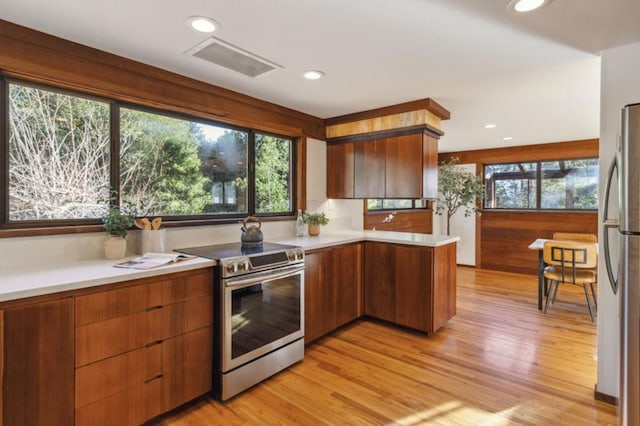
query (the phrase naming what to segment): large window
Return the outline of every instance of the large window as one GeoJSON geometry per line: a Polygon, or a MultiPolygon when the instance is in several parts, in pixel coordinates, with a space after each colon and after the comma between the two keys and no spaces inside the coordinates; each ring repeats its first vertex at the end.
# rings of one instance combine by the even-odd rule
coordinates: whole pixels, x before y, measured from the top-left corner
{"type": "Polygon", "coordinates": [[[584,159],[582,160],[562,160],[503,164],[485,165],[484,171],[486,187],[484,209],[549,209],[592,210],[598,208],[598,159],[584,159]]]}
{"type": "Polygon", "coordinates": [[[68,95],[15,84],[10,84],[8,91],[9,104],[8,131],[9,137],[6,151],[8,159],[8,221],[44,221],[66,219],[83,219],[100,217],[106,210],[109,191],[110,162],[109,103],[68,95]]]}
{"type": "Polygon", "coordinates": [[[133,106],[11,81],[5,84],[8,101],[7,122],[9,138],[5,147],[8,176],[6,188],[0,188],[0,195],[8,201],[0,224],[42,225],[46,224],[97,223],[112,199],[137,210],[140,214],[162,216],[169,220],[194,219],[230,219],[253,215],[291,216],[294,209],[293,174],[294,144],[292,139],[161,111],[133,106]]]}
{"type": "Polygon", "coordinates": [[[415,209],[423,209],[427,208],[427,200],[397,199],[367,199],[367,210],[370,211],[404,210],[415,209]]]}

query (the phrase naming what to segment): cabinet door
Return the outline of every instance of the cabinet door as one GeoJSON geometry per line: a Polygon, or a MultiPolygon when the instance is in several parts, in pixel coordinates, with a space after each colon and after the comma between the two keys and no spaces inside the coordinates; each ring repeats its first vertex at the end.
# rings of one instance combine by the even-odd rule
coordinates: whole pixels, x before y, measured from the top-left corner
{"type": "Polygon", "coordinates": [[[327,144],[327,198],[354,198],[354,142],[327,144]]]}
{"type": "Polygon", "coordinates": [[[355,198],[385,198],[385,140],[370,140],[372,141],[357,142],[354,149],[355,155],[355,185],[354,190],[355,194],[355,198]]]}
{"type": "Polygon", "coordinates": [[[364,278],[364,308],[365,314],[377,318],[394,322],[396,313],[395,287],[396,253],[392,244],[368,242],[365,245],[364,278]]]}
{"type": "Polygon", "coordinates": [[[313,341],[325,334],[328,328],[326,324],[327,295],[323,283],[323,262],[324,252],[307,254],[305,258],[305,342],[308,343],[313,341]]]}
{"type": "Polygon", "coordinates": [[[423,184],[422,182],[423,190],[422,198],[434,199],[438,197],[438,140],[431,136],[423,135],[423,184]]]}
{"type": "Polygon", "coordinates": [[[334,306],[332,322],[332,329],[335,329],[359,317],[362,312],[362,286],[362,244],[351,244],[337,247],[331,251],[331,255],[328,259],[332,266],[332,277],[331,281],[332,295],[332,305],[334,306]]]}
{"type": "Polygon", "coordinates": [[[73,300],[69,298],[58,300],[9,309],[2,312],[2,329],[3,369],[4,375],[2,383],[2,425],[72,425],[74,421],[73,300]]]}
{"type": "Polygon", "coordinates": [[[385,141],[385,151],[386,155],[385,170],[385,198],[422,198],[423,169],[422,134],[415,134],[413,135],[406,135],[388,138],[385,141]]]}
{"type": "Polygon", "coordinates": [[[395,298],[395,323],[427,332],[431,330],[431,321],[432,303],[431,299],[432,277],[432,266],[433,256],[432,249],[427,247],[419,247],[395,246],[394,250],[396,259],[402,260],[396,263],[395,276],[396,287],[395,298]]]}
{"type": "Polygon", "coordinates": [[[168,340],[162,343],[162,369],[163,373],[162,384],[163,388],[162,395],[162,411],[168,411],[193,399],[208,392],[212,389],[212,367],[213,363],[212,352],[213,343],[212,327],[206,327],[168,340]]]}

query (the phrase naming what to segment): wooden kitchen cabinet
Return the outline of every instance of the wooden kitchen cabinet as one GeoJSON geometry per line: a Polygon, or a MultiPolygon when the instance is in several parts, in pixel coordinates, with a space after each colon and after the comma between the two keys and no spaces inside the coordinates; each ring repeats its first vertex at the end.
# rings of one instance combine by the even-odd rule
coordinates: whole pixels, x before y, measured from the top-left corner
{"type": "Polygon", "coordinates": [[[437,247],[412,246],[386,243],[367,242],[365,246],[364,261],[364,313],[369,316],[430,333],[434,332],[456,314],[456,265],[455,254],[456,243],[437,247]]]}
{"type": "Polygon", "coordinates": [[[135,281],[115,289],[75,297],[75,347],[76,385],[75,408],[77,425],[101,424],[99,418],[106,415],[106,424],[140,424],[211,390],[212,386],[212,355],[213,281],[211,269],[203,269],[135,281]],[[114,421],[111,412],[117,413],[114,421]]]}
{"type": "Polygon", "coordinates": [[[73,320],[73,299],[68,297],[62,299],[9,308],[0,311],[1,333],[0,352],[0,368],[2,375],[1,401],[2,425],[73,425],[74,413],[73,320]]]}
{"type": "Polygon", "coordinates": [[[385,147],[386,145],[384,140],[371,140],[355,143],[354,146],[355,157],[354,168],[354,198],[385,198],[385,168],[386,158],[385,147]]]}
{"type": "Polygon", "coordinates": [[[312,251],[305,256],[305,342],[309,343],[351,321],[359,317],[362,313],[362,244],[356,243],[312,251]]]}
{"type": "Polygon", "coordinates": [[[414,199],[437,198],[438,168],[437,139],[432,132],[423,128],[388,131],[372,134],[369,138],[365,135],[343,138],[336,141],[329,141],[327,148],[327,193],[329,198],[395,198],[414,199]]]}
{"type": "Polygon", "coordinates": [[[354,198],[354,144],[350,142],[327,145],[327,198],[354,198]]]}

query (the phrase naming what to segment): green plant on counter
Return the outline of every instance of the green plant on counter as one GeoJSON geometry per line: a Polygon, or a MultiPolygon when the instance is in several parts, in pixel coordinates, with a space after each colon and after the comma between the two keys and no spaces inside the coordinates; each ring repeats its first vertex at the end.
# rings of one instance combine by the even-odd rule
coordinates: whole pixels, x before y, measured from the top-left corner
{"type": "Polygon", "coordinates": [[[118,207],[112,206],[102,218],[103,225],[108,235],[122,238],[126,238],[128,229],[134,225],[136,215],[132,212],[123,211],[118,207]]]}
{"type": "Polygon", "coordinates": [[[305,224],[312,225],[326,225],[329,223],[329,219],[326,216],[324,212],[316,213],[310,214],[312,213],[306,212],[303,215],[303,220],[305,224]]]}

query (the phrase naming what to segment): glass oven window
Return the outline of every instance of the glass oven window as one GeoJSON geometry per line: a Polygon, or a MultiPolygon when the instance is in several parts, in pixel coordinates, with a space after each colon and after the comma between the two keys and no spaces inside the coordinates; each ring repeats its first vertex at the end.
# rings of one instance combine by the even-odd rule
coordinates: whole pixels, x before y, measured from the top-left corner
{"type": "Polygon", "coordinates": [[[297,274],[293,276],[257,284],[232,291],[231,309],[232,313],[231,326],[232,359],[234,359],[300,330],[301,322],[301,275],[297,274]]]}

